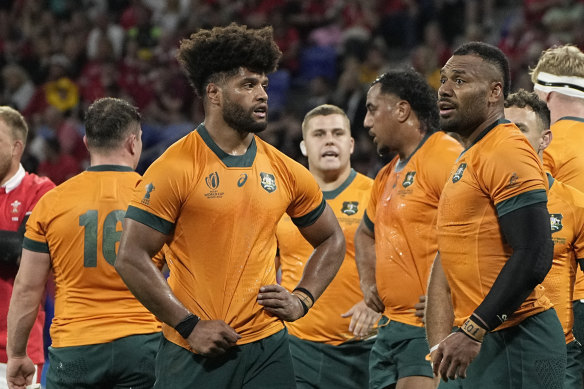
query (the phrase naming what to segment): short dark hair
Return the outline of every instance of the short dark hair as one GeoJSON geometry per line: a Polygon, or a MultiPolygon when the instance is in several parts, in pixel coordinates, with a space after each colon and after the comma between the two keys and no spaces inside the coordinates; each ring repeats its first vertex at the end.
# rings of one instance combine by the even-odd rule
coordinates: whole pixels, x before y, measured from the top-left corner
{"type": "Polygon", "coordinates": [[[433,90],[421,74],[412,69],[409,68],[405,69],[397,69],[391,70],[383,74],[374,81],[371,85],[380,84],[382,94],[392,94],[409,103],[421,124],[423,130],[429,133],[436,132],[439,128],[439,112],[437,106],[437,92],[433,90]]]}
{"type": "Polygon", "coordinates": [[[126,101],[122,99],[107,97],[94,101],[89,107],[85,116],[85,127],[88,147],[97,149],[108,150],[120,147],[120,143],[127,137],[129,133],[137,129],[129,127],[133,123],[140,123],[141,116],[137,108],[126,101]]]}
{"type": "Polygon", "coordinates": [[[187,39],[181,39],[177,57],[198,97],[204,97],[206,85],[210,82],[213,76],[219,74],[226,76],[235,74],[241,66],[253,72],[267,74],[275,71],[282,53],[273,38],[272,27],[268,26],[258,29],[249,29],[244,25],[238,25],[233,23],[225,27],[215,27],[210,30],[202,29],[192,35],[187,39]]]}
{"type": "Polygon", "coordinates": [[[482,42],[470,42],[462,45],[454,51],[453,55],[475,55],[496,66],[502,78],[504,98],[507,98],[511,90],[510,69],[508,60],[504,53],[498,47],[482,42]]]}
{"type": "Polygon", "coordinates": [[[549,129],[551,123],[549,110],[546,103],[538,97],[536,93],[532,92],[528,92],[523,89],[522,89],[508,96],[505,102],[505,108],[515,107],[522,108],[528,107],[535,112],[537,116],[543,125],[543,129],[549,129]]]}

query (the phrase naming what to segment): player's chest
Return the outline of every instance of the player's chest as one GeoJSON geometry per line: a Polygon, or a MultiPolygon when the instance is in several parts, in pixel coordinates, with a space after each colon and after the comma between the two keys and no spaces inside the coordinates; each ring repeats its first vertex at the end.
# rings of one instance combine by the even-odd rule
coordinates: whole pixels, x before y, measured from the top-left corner
{"type": "Polygon", "coordinates": [[[289,197],[284,180],[270,165],[263,165],[246,168],[223,168],[213,165],[202,171],[198,180],[194,184],[189,195],[189,201],[192,207],[212,210],[219,213],[224,212],[243,211],[252,209],[258,212],[271,211],[275,209],[286,208],[284,204],[289,197]]]}
{"type": "Polygon", "coordinates": [[[0,229],[5,230],[10,230],[14,231],[18,229],[27,211],[28,204],[26,198],[21,194],[12,192],[8,194],[4,193],[0,195],[0,229]]]}
{"type": "Polygon", "coordinates": [[[379,207],[384,213],[388,211],[393,214],[404,212],[408,212],[421,204],[426,203],[429,199],[429,195],[423,182],[423,174],[413,165],[407,164],[405,168],[399,171],[393,171],[385,180],[383,184],[381,193],[378,201],[379,207]]]}

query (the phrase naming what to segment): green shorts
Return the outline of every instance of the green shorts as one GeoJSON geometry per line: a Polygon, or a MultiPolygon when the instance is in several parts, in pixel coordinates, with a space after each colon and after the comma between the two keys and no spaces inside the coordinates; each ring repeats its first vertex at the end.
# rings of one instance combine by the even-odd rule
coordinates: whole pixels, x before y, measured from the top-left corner
{"type": "Polygon", "coordinates": [[[297,388],[302,389],[312,388],[317,389],[349,389],[368,388],[369,374],[369,355],[375,339],[349,342],[336,346],[322,343],[303,340],[290,335],[290,350],[292,357],[297,388]]]}
{"type": "Polygon", "coordinates": [[[380,326],[388,319],[384,317],[380,321],[380,325],[377,337],[370,354],[369,367],[370,377],[369,381],[371,389],[384,388],[395,383],[401,378],[411,376],[423,376],[433,378],[431,363],[425,359],[429,352],[429,347],[426,340],[425,328],[392,321],[388,325],[380,326]]]}
{"type": "Polygon", "coordinates": [[[558,389],[563,388],[566,371],[566,346],[563,330],[554,309],[549,309],[526,319],[516,326],[493,332],[486,335],[478,355],[467,369],[467,378],[440,383],[439,389],[558,389]]]}
{"type": "Polygon", "coordinates": [[[156,354],[162,336],[159,332],[154,334],[134,335],[121,338],[107,343],[83,346],[78,346],[57,348],[49,347],[49,358],[50,362],[47,374],[47,389],[91,389],[124,388],[143,389],[152,388],[155,380],[154,369],[156,354]]]}
{"type": "Polygon", "coordinates": [[[216,357],[205,357],[191,352],[163,338],[161,342],[156,361],[156,382],[154,387],[160,389],[192,389],[196,388],[229,389],[267,389],[271,388],[294,389],[295,385],[293,368],[290,354],[287,330],[283,329],[277,333],[266,338],[250,343],[230,348],[226,353],[216,357]]]}
{"type": "Polygon", "coordinates": [[[564,389],[582,389],[584,386],[583,382],[584,362],[584,353],[581,344],[576,340],[575,340],[568,344],[567,345],[567,359],[566,374],[564,384],[564,389]]]}
{"type": "Polygon", "coordinates": [[[581,300],[573,301],[573,310],[574,320],[573,329],[573,333],[576,339],[582,344],[584,344],[584,304],[581,300]]]}

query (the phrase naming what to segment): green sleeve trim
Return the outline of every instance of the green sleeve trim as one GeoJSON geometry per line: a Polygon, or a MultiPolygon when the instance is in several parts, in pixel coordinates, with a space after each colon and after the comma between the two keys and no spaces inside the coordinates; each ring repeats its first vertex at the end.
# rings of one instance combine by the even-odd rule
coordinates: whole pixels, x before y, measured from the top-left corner
{"type": "Polygon", "coordinates": [[[326,205],[326,202],[323,196],[322,201],[319,206],[312,211],[305,215],[297,218],[292,218],[293,223],[298,227],[307,227],[315,223],[317,219],[321,216],[325,209],[326,205]]]}
{"type": "Polygon", "coordinates": [[[26,237],[24,237],[22,247],[25,249],[36,252],[45,253],[49,254],[50,253],[49,248],[47,243],[46,243],[35,241],[26,237]]]}
{"type": "Polygon", "coordinates": [[[508,213],[523,207],[542,202],[547,203],[547,195],[545,189],[541,189],[537,190],[534,190],[522,193],[509,199],[503,201],[497,204],[496,205],[497,212],[499,217],[501,217],[508,213]]]}
{"type": "Polygon", "coordinates": [[[127,210],[125,217],[132,219],[139,222],[164,234],[168,235],[172,232],[174,228],[174,224],[149,212],[145,211],[141,209],[130,205],[127,210]]]}
{"type": "Polygon", "coordinates": [[[365,210],[363,218],[363,220],[366,226],[373,232],[374,232],[374,224],[368,216],[367,213],[367,211],[365,210]]]}

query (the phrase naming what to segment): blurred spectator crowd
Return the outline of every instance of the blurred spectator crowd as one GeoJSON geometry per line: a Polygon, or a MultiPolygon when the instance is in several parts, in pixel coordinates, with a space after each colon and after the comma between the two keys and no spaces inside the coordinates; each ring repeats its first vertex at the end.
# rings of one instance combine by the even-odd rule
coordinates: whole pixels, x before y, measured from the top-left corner
{"type": "Polygon", "coordinates": [[[479,40],[497,45],[508,55],[512,66],[513,89],[531,88],[527,69],[535,64],[542,50],[555,44],[572,43],[584,49],[584,0],[346,0],[0,0],[0,104],[14,106],[26,116],[31,130],[24,164],[28,170],[49,176],[57,184],[86,168],[88,155],[83,144],[82,113],[94,99],[106,96],[123,97],[138,106],[143,116],[143,156],[139,168],[140,173],[173,142],[192,130],[202,119],[201,102],[196,99],[174,56],[179,41],[199,29],[236,22],[255,27],[273,25],[275,38],[283,53],[279,70],[270,76],[270,125],[261,136],[293,158],[305,162],[298,148],[302,117],[308,110],[322,103],[333,103],[344,109],[351,120],[356,144],[352,165],[360,172],[373,176],[383,162],[377,155],[363,123],[367,86],[389,67],[411,66],[424,75],[433,87],[439,87],[439,71],[455,47],[466,41],[479,40]]]}

